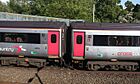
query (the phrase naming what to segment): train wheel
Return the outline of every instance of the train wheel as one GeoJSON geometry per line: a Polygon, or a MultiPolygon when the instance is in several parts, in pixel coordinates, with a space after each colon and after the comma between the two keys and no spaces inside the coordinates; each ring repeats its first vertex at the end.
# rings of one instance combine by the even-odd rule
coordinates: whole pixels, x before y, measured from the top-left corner
{"type": "Polygon", "coordinates": [[[64,66],[64,59],[60,58],[59,61],[59,66],[62,67],[64,66]]]}
{"type": "Polygon", "coordinates": [[[127,71],[132,71],[132,66],[130,65],[126,65],[125,68],[127,71]]]}
{"type": "Polygon", "coordinates": [[[111,68],[108,64],[106,67],[105,65],[105,70],[107,70],[107,71],[111,69],[111,68]]]}
{"type": "Polygon", "coordinates": [[[134,71],[138,70],[138,66],[137,65],[133,65],[132,67],[132,71],[134,71]]]}
{"type": "Polygon", "coordinates": [[[98,65],[92,65],[91,69],[94,71],[96,71],[100,69],[100,66],[98,65]]]}
{"type": "Polygon", "coordinates": [[[111,70],[117,70],[115,71],[119,70],[119,66],[117,65],[111,65],[111,70]]]}
{"type": "Polygon", "coordinates": [[[115,70],[119,70],[120,69],[119,65],[115,65],[115,70]]]}
{"type": "Polygon", "coordinates": [[[91,64],[88,64],[87,66],[88,70],[91,70],[91,64]]]}

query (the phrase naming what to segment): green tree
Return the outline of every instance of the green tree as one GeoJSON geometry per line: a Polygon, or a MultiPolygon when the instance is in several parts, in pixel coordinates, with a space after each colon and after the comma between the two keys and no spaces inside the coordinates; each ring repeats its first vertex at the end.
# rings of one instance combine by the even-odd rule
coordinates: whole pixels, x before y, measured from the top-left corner
{"type": "Polygon", "coordinates": [[[9,10],[9,12],[13,13],[26,14],[30,14],[31,11],[30,6],[30,0],[11,0],[6,4],[8,4],[9,10]]]}
{"type": "Polygon", "coordinates": [[[136,12],[135,10],[139,7],[135,7],[132,2],[128,1],[125,3],[126,7],[126,9],[122,9],[124,8],[120,5],[120,0],[10,0],[7,4],[9,8],[8,11],[13,13],[26,14],[37,15],[41,16],[54,17],[62,18],[73,19],[83,19],[91,22],[93,17],[92,18],[93,10],[93,5],[94,1],[96,3],[95,8],[96,6],[95,17],[96,22],[130,22],[134,21],[134,17],[139,19],[139,14],[140,14],[137,10],[136,12]],[[133,10],[134,9],[135,9],[134,11],[133,10]]]}
{"type": "Polygon", "coordinates": [[[131,12],[133,10],[134,6],[134,5],[131,1],[127,1],[126,3],[125,1],[125,6],[127,11],[131,12]]]}
{"type": "Polygon", "coordinates": [[[8,12],[8,8],[6,4],[1,2],[0,0],[0,11],[3,12],[8,12]]]}
{"type": "Polygon", "coordinates": [[[93,0],[33,0],[32,3],[31,7],[35,9],[32,10],[32,14],[43,15],[53,17],[65,18],[74,19],[84,19],[90,21],[92,21],[92,4],[93,0]]]}
{"type": "Polygon", "coordinates": [[[133,10],[134,14],[133,17],[138,20],[140,20],[140,4],[136,4],[136,5],[133,10]]]}
{"type": "Polygon", "coordinates": [[[46,16],[46,15],[47,10],[46,12],[47,8],[46,6],[50,3],[45,3],[51,0],[31,0],[30,4],[31,10],[31,14],[33,15],[37,15],[46,16]]]}
{"type": "Polygon", "coordinates": [[[93,1],[95,0],[10,0],[10,2],[8,4],[10,11],[10,12],[14,13],[27,14],[38,15],[45,16],[62,18],[77,19],[83,19],[88,21],[92,21],[92,9],[93,1]]]}
{"type": "Polygon", "coordinates": [[[96,0],[96,7],[95,16],[97,21],[100,22],[115,22],[119,19],[117,18],[123,13],[120,13],[124,10],[122,10],[122,6],[119,5],[120,1],[121,0],[96,0]]]}
{"type": "Polygon", "coordinates": [[[123,10],[128,12],[124,15],[126,16],[123,16],[123,20],[126,20],[124,22],[130,23],[139,22],[140,18],[140,5],[139,4],[135,5],[130,1],[129,1],[125,2],[125,4],[126,8],[123,10]]]}

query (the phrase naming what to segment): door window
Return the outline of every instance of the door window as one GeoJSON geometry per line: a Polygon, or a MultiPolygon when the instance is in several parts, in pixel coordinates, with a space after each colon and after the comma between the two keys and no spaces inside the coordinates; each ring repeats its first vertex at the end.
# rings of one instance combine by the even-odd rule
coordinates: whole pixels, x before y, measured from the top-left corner
{"type": "Polygon", "coordinates": [[[51,36],[51,43],[56,43],[56,36],[57,35],[53,34],[51,36]]]}
{"type": "Polygon", "coordinates": [[[77,35],[77,39],[75,40],[77,40],[77,44],[82,44],[82,35],[77,35]]]}

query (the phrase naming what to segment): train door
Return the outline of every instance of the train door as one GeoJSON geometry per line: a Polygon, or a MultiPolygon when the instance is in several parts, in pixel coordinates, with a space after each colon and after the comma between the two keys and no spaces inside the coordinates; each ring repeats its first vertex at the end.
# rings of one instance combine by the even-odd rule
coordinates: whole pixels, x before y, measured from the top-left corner
{"type": "Polygon", "coordinates": [[[73,48],[74,46],[73,51],[74,58],[75,57],[83,57],[85,52],[84,53],[84,48],[85,40],[84,42],[85,38],[85,33],[83,32],[74,32],[74,40],[73,38],[74,42],[73,48]]]}
{"type": "Polygon", "coordinates": [[[48,31],[48,55],[49,57],[54,56],[58,57],[59,55],[59,39],[60,41],[59,35],[59,31],[48,31]]]}

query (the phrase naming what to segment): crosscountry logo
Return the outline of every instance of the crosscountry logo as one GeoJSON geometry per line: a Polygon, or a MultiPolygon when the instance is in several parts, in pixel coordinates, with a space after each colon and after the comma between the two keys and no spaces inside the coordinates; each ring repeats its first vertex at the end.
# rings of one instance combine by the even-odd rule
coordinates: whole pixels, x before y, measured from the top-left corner
{"type": "Polygon", "coordinates": [[[13,48],[17,48],[17,49],[16,53],[20,53],[22,51],[28,51],[21,46],[16,46],[18,45],[11,47],[13,48]]]}

